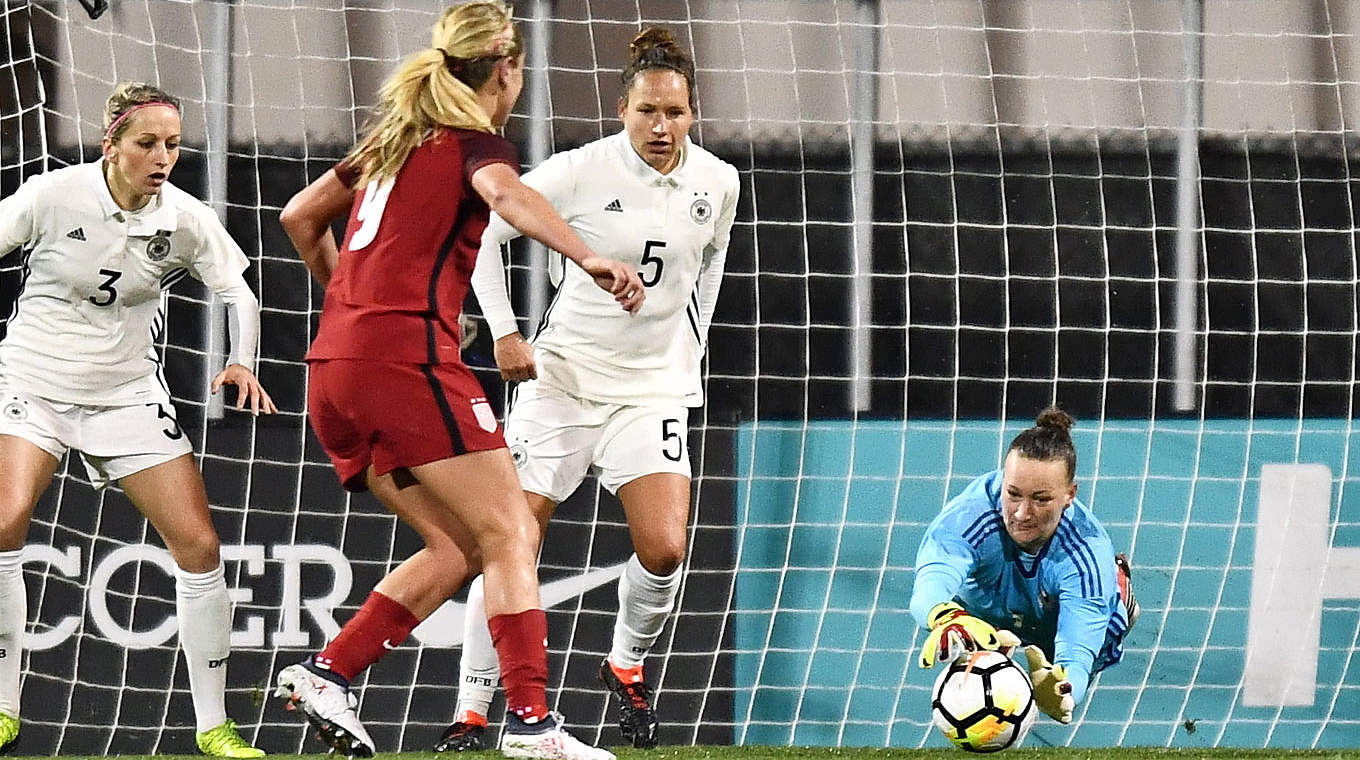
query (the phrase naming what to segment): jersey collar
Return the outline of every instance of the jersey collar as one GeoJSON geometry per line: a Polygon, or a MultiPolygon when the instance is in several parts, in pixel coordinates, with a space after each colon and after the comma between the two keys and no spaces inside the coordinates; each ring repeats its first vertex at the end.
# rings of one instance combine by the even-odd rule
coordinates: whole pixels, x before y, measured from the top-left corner
{"type": "Polygon", "coordinates": [[[119,221],[127,221],[129,225],[128,233],[135,236],[151,236],[160,231],[173,232],[177,227],[178,215],[172,203],[167,201],[166,194],[169,183],[164,183],[161,192],[149,202],[148,206],[134,213],[122,209],[113,198],[104,177],[104,157],[85,165],[88,169],[87,181],[92,185],[94,194],[106,219],[113,218],[119,221]]]}
{"type": "Polygon", "coordinates": [[[635,178],[647,185],[667,185],[673,187],[678,187],[684,184],[687,177],[688,160],[692,144],[687,134],[682,149],[680,164],[668,174],[662,174],[649,165],[633,148],[625,129],[615,135],[617,148],[623,156],[624,164],[635,178]]]}

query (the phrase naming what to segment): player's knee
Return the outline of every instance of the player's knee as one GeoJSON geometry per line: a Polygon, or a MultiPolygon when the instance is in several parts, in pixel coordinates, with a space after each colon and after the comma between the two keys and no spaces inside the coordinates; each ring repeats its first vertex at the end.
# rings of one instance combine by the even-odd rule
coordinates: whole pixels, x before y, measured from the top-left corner
{"type": "Polygon", "coordinates": [[[177,566],[188,572],[198,573],[212,571],[220,562],[220,541],[214,532],[203,535],[195,535],[189,538],[176,540],[173,544],[167,539],[167,547],[177,566]]]}
{"type": "Polygon", "coordinates": [[[25,542],[29,525],[29,510],[13,508],[9,503],[0,504],[0,551],[10,551],[22,548],[25,542]]]}
{"type": "Polygon", "coordinates": [[[34,493],[18,481],[5,483],[0,481],[0,550],[11,550],[21,548],[25,542],[31,517],[41,491],[34,493]]]}
{"type": "Polygon", "coordinates": [[[481,571],[481,551],[476,547],[463,547],[449,537],[447,540],[426,541],[426,548],[435,554],[437,564],[444,569],[435,580],[444,596],[450,596],[457,592],[481,571]]]}
{"type": "Polygon", "coordinates": [[[484,528],[476,538],[477,550],[482,557],[508,558],[523,554],[529,556],[531,560],[537,546],[538,528],[534,519],[526,510],[508,508],[499,513],[500,518],[484,528]]]}
{"type": "Polygon", "coordinates": [[[679,540],[663,542],[660,546],[651,547],[645,551],[641,549],[637,552],[640,563],[649,573],[659,576],[668,576],[674,573],[684,562],[686,555],[686,546],[682,536],[679,540]]]}

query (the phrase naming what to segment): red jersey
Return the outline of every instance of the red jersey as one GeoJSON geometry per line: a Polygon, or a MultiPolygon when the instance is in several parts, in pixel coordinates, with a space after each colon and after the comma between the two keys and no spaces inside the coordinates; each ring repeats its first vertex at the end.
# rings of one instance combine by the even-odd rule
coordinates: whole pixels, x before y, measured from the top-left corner
{"type": "MultiPolygon", "coordinates": [[[[356,195],[336,269],[328,284],[318,332],[306,359],[364,359],[423,364],[461,363],[459,317],[490,210],[470,184],[474,171],[491,163],[504,163],[519,171],[515,146],[498,135],[468,130],[443,128],[410,154],[394,180],[371,182],[356,195]]],[[[357,173],[343,163],[335,168],[342,180],[352,185],[357,173]]]]}

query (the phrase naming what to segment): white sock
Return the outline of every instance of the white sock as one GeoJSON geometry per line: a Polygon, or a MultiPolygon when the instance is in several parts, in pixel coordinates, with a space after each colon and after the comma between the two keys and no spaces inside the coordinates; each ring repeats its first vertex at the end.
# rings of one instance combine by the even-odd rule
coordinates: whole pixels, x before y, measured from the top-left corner
{"type": "Polygon", "coordinates": [[[202,732],[216,727],[226,722],[225,699],[226,676],[231,634],[231,607],[221,563],[216,569],[203,573],[191,573],[175,567],[176,608],[181,646],[187,666],[192,700],[196,717],[197,731],[202,732]]]}
{"type": "Polygon", "coordinates": [[[485,610],[484,587],[483,576],[478,575],[470,585],[464,620],[464,634],[460,659],[460,672],[457,708],[459,713],[469,710],[485,716],[489,709],[500,676],[498,658],[490,633],[485,610]]]}
{"type": "Polygon", "coordinates": [[[22,566],[22,550],[0,552],[0,712],[19,717],[20,693],[20,681],[22,658],[21,642],[27,617],[27,601],[22,566]]]}
{"type": "Polygon", "coordinates": [[[609,659],[612,664],[620,668],[630,668],[640,666],[663,628],[667,618],[673,608],[682,574],[682,568],[678,567],[668,576],[657,576],[645,570],[635,553],[629,558],[618,586],[619,612],[614,626],[612,647],[609,659]]]}

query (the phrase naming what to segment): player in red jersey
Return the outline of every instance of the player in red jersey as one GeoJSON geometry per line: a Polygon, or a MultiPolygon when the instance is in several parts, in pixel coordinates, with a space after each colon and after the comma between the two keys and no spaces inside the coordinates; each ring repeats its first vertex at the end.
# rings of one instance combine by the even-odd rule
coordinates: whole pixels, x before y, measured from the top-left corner
{"type": "Polygon", "coordinates": [[[492,208],[519,230],[571,258],[632,313],[643,301],[643,286],[631,266],[598,257],[577,237],[543,197],[519,181],[515,149],[495,132],[508,116],[523,85],[522,42],[503,3],[484,0],[450,8],[435,22],[431,47],[408,58],[383,86],[376,125],[343,162],[289,200],[280,220],[314,276],[327,287],[318,335],[307,356],[310,372],[308,403],[312,424],[347,490],[369,489],[422,536],[426,546],[385,577],[335,639],[307,661],[281,670],[277,694],[300,708],[332,748],[353,755],[371,756],[375,746],[357,716],[348,682],[398,643],[480,569],[486,578],[488,619],[500,660],[509,710],[501,749],[507,756],[602,760],[613,755],[575,740],[546,706],[546,617],[539,603],[536,570],[536,525],[523,497],[500,427],[475,377],[460,359],[458,318],[486,223],[492,208]],[[337,248],[328,224],[350,209],[344,246],[337,248]]]}

